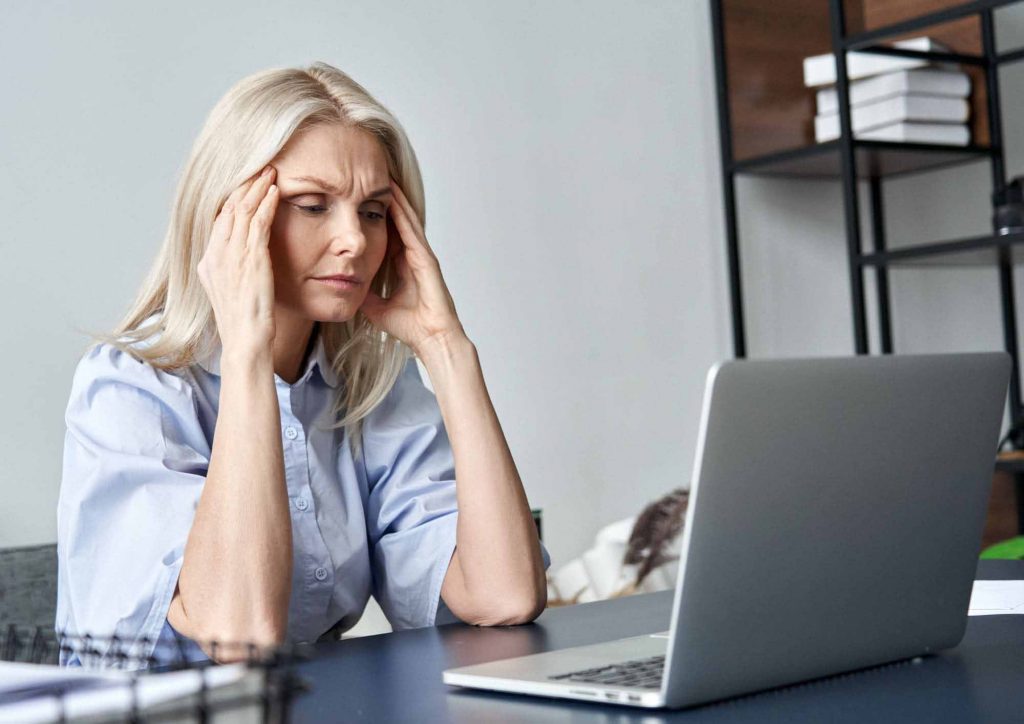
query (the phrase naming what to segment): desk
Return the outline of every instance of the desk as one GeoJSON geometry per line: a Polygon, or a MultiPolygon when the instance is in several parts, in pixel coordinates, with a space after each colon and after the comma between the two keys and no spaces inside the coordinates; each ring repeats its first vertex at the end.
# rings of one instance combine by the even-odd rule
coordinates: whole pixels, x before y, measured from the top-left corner
{"type": "MultiPolygon", "coordinates": [[[[923,659],[920,663],[903,662],[686,710],[654,710],[454,689],[442,684],[441,671],[446,668],[668,629],[673,594],[664,592],[547,610],[532,625],[498,628],[471,627],[459,623],[316,645],[318,657],[299,666],[299,674],[314,687],[293,705],[294,722],[531,722],[699,722],[956,722],[1024,722],[1024,616],[970,617],[964,641],[956,649],[923,659]]],[[[978,579],[1024,579],[1024,561],[980,561],[978,579]]]]}

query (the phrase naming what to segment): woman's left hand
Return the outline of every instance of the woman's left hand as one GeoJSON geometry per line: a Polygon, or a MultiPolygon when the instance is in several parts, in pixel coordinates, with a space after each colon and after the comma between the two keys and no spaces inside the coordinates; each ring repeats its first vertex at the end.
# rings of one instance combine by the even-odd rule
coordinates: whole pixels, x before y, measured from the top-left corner
{"type": "Polygon", "coordinates": [[[442,277],[439,262],[427,242],[423,228],[412,206],[397,183],[392,179],[390,183],[393,195],[388,211],[397,233],[397,239],[389,239],[389,254],[394,254],[395,267],[399,278],[396,288],[386,300],[370,290],[360,309],[374,325],[402,341],[420,356],[426,346],[466,336],[458,317],[453,300],[442,277]]]}

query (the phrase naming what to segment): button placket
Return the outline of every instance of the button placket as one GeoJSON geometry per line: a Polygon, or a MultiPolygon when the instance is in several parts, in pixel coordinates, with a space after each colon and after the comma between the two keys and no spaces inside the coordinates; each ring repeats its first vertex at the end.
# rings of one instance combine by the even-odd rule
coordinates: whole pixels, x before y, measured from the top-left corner
{"type": "Polygon", "coordinates": [[[279,385],[278,390],[281,429],[284,441],[283,454],[287,487],[290,497],[302,490],[304,476],[302,466],[305,457],[304,450],[300,456],[295,444],[290,442],[299,436],[298,429],[296,425],[297,421],[291,413],[291,391],[279,385]]]}
{"type": "MultiPolygon", "coordinates": [[[[314,510],[314,500],[311,490],[311,475],[307,445],[305,422],[299,422],[304,417],[305,387],[300,387],[300,393],[296,398],[298,409],[292,406],[290,396],[287,405],[282,404],[282,434],[285,440],[285,455],[293,467],[294,481],[296,487],[293,503],[294,510],[303,513],[314,510]],[[296,415],[284,415],[285,409],[296,415]]],[[[297,524],[312,545],[305,551],[307,564],[330,560],[330,554],[314,516],[300,515],[295,518],[297,524]]],[[[313,609],[327,605],[331,596],[333,575],[331,566],[306,567],[307,577],[311,572],[314,583],[305,604],[313,609]]]]}

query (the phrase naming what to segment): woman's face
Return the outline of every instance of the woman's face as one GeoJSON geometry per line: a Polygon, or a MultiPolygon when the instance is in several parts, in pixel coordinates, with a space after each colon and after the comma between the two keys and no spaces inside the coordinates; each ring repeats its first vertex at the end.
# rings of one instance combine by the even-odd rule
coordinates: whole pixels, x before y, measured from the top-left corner
{"type": "Polygon", "coordinates": [[[294,135],[271,163],[276,168],[280,199],[271,230],[269,249],[275,281],[275,307],[288,316],[321,322],[341,322],[351,319],[364,301],[371,282],[385,258],[388,241],[387,212],[391,197],[386,156],[378,141],[365,130],[321,123],[294,135]],[[334,275],[355,276],[355,284],[333,284],[317,279],[334,275]]]}

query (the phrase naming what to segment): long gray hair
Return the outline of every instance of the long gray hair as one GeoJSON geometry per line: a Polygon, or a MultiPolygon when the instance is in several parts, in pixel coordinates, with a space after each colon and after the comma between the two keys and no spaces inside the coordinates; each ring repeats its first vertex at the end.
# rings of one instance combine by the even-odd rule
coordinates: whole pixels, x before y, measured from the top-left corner
{"type": "MultiPolygon", "coordinates": [[[[95,345],[108,343],[165,372],[188,367],[204,357],[218,340],[214,312],[196,270],[205,251],[215,218],[231,191],[274,159],[294,134],[317,124],[332,123],[363,129],[376,136],[385,152],[390,172],[425,225],[424,193],[420,169],[409,140],[397,119],[350,76],[326,63],[317,62],[306,68],[269,69],[246,77],[232,87],[212,109],[194,145],[177,188],[168,230],[158,255],[129,311],[110,333],[91,332],[95,345]]],[[[331,428],[344,427],[354,456],[361,452],[361,421],[386,396],[412,353],[404,343],[375,328],[360,311],[349,322],[318,324],[327,356],[342,381],[331,411],[336,421],[331,428]]],[[[380,296],[389,296],[398,280],[393,261],[388,256],[370,286],[380,296]]]]}

